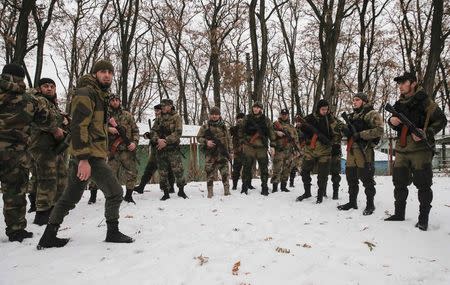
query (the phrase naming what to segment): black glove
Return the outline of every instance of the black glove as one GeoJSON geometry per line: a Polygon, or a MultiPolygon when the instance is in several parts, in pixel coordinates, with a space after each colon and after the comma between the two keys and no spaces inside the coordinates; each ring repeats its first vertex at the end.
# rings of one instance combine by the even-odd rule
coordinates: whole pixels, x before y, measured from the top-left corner
{"type": "Polygon", "coordinates": [[[144,138],[146,139],[150,139],[150,133],[149,132],[145,132],[143,135],[144,138]]]}
{"type": "Polygon", "coordinates": [[[353,134],[353,132],[346,126],[345,125],[342,129],[342,133],[348,138],[351,138],[353,134]]]}
{"type": "Polygon", "coordinates": [[[337,144],[333,144],[335,145],[332,145],[331,155],[334,156],[338,156],[342,155],[341,145],[337,144]]]}
{"type": "Polygon", "coordinates": [[[353,134],[352,137],[354,141],[357,141],[361,139],[360,134],[361,133],[357,132],[353,134]]]}

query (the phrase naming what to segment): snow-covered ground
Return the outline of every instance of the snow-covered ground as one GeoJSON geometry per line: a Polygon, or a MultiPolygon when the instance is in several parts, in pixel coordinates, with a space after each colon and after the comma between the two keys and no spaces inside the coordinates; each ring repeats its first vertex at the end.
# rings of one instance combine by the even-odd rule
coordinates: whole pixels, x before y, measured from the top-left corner
{"type": "MultiPolygon", "coordinates": [[[[0,223],[0,285],[23,284],[275,284],[450,284],[450,177],[435,178],[433,205],[428,232],[422,232],[414,227],[418,212],[417,191],[412,186],[408,200],[406,222],[383,222],[388,212],[393,213],[393,188],[390,177],[377,177],[376,213],[371,216],[362,216],[365,195],[360,192],[359,201],[360,209],[347,212],[336,211],[337,204],[347,202],[344,176],[339,201],[328,199],[316,206],[314,198],[300,203],[294,201],[302,188],[297,176],[295,191],[288,193],[276,193],[266,197],[260,196],[258,188],[245,197],[233,190],[231,197],[223,197],[221,184],[215,184],[216,196],[211,200],[205,198],[205,183],[190,183],[187,188],[190,200],[183,200],[175,196],[165,202],[158,201],[161,195],[156,185],[148,185],[143,195],[134,195],[137,206],[123,204],[121,211],[121,228],[124,233],[131,234],[137,241],[132,244],[104,244],[106,227],[103,219],[104,199],[101,193],[97,204],[87,206],[88,192],[62,225],[59,235],[72,238],[67,247],[36,251],[36,245],[45,228],[29,223],[28,230],[35,232],[35,237],[20,244],[7,242],[4,232],[4,223],[0,223]]],[[[27,214],[28,221],[32,221],[34,215],[27,214]]],[[[256,179],[254,185],[260,186],[256,179]]]]}

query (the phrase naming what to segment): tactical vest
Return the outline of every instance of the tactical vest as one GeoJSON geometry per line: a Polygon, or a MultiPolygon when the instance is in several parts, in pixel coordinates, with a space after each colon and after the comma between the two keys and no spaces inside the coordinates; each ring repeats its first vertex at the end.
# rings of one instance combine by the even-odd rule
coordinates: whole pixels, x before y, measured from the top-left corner
{"type": "MultiPolygon", "coordinates": [[[[369,112],[374,110],[373,107],[369,107],[371,108],[363,108],[363,110],[359,113],[357,113],[358,117],[356,118],[353,117],[357,114],[356,113],[352,113],[350,119],[357,132],[359,132],[373,128],[372,127],[364,118],[369,112]]],[[[381,138],[371,139],[370,142],[375,145],[379,143],[381,138]]],[[[364,143],[368,143],[369,141],[362,139],[360,140],[364,142],[364,143]]]]}

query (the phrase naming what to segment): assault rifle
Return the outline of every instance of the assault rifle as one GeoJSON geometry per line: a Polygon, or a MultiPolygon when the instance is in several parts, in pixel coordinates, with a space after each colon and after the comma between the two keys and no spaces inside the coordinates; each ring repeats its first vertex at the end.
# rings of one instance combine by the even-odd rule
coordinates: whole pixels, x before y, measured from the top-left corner
{"type": "Polygon", "coordinates": [[[421,129],[417,128],[403,113],[396,111],[392,105],[388,103],[387,103],[384,108],[384,109],[390,113],[395,117],[399,118],[404,125],[408,128],[409,132],[410,132],[421,139],[421,140],[425,142],[426,146],[432,151],[434,152],[434,148],[430,143],[427,138],[425,132],[421,129]]]}
{"type": "Polygon", "coordinates": [[[292,144],[296,152],[297,151],[299,153],[301,152],[300,148],[298,146],[295,141],[295,140],[288,131],[284,129],[279,121],[275,121],[273,125],[274,125],[274,129],[277,131],[281,131],[287,138],[289,143],[292,144]]]}
{"type": "Polygon", "coordinates": [[[298,122],[304,126],[312,132],[313,132],[313,137],[311,141],[311,146],[315,147],[315,142],[318,140],[322,143],[326,145],[330,145],[331,143],[331,141],[321,132],[315,127],[307,122],[299,115],[297,115],[296,118],[296,122],[298,122]]]}
{"type": "Polygon", "coordinates": [[[220,154],[227,158],[228,162],[229,160],[231,164],[232,162],[232,160],[230,154],[227,149],[225,145],[214,135],[209,127],[208,127],[205,132],[205,138],[208,140],[212,140],[220,154]]]}
{"type": "MultiPolygon", "coordinates": [[[[343,112],[341,115],[350,131],[352,135],[356,133],[357,133],[356,127],[352,124],[346,112],[343,112]]],[[[367,160],[366,153],[365,155],[364,147],[361,141],[360,140],[356,141],[353,140],[352,137],[347,137],[348,141],[349,141],[351,145],[353,142],[356,143],[358,147],[362,154],[364,160],[364,164],[366,164],[367,160]]]]}

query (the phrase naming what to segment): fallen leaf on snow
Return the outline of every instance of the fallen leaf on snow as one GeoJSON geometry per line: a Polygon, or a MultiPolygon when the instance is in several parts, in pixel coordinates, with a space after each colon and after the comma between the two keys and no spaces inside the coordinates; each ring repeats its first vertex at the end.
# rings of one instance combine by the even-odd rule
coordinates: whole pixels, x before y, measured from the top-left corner
{"type": "Polygon", "coordinates": [[[369,247],[370,251],[373,251],[373,248],[377,246],[376,245],[368,241],[365,241],[364,244],[365,244],[369,247]]]}
{"type": "Polygon", "coordinates": [[[269,241],[273,239],[272,237],[267,237],[263,240],[265,241],[269,241]]]}
{"type": "Polygon", "coordinates": [[[366,226],[367,227],[365,227],[360,231],[364,231],[370,228],[366,226]]]}
{"type": "Polygon", "coordinates": [[[444,206],[449,207],[450,207],[450,205],[447,204],[444,206]]]}
{"type": "Polygon", "coordinates": [[[211,211],[214,213],[217,212],[217,209],[215,209],[211,211]]]}
{"type": "Polygon", "coordinates": [[[123,218],[135,218],[131,215],[127,215],[123,218]]]}
{"type": "Polygon", "coordinates": [[[277,252],[282,253],[290,253],[290,250],[285,248],[277,247],[276,250],[277,252]]]}
{"type": "Polygon", "coordinates": [[[240,230],[238,228],[234,228],[233,231],[237,231],[236,232],[240,230]]]}
{"type": "Polygon", "coordinates": [[[201,266],[209,261],[209,257],[205,256],[203,256],[202,254],[199,256],[193,258],[196,259],[199,261],[199,265],[201,266]]]}
{"type": "Polygon", "coordinates": [[[239,260],[238,262],[237,262],[233,265],[232,272],[233,275],[238,275],[239,268],[241,264],[239,260]]]}

